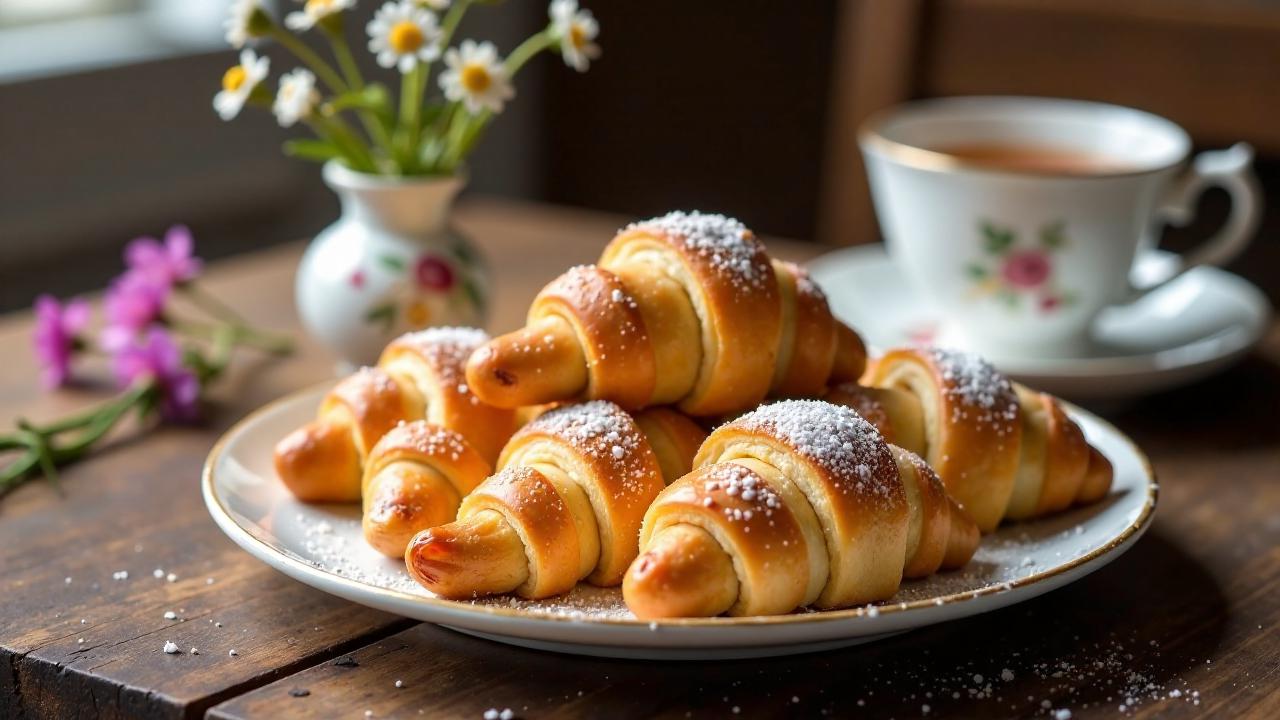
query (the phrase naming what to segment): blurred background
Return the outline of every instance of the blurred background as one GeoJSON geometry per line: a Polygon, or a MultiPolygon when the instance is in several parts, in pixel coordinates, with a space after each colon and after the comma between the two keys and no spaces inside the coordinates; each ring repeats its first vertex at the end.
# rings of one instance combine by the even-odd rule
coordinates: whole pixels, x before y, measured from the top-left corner
{"type": "MultiPolygon", "coordinates": [[[[1232,269],[1256,281],[1280,303],[1280,288],[1264,281],[1280,263],[1280,86],[1280,3],[1260,0],[817,0],[785,4],[760,0],[585,1],[601,23],[604,55],[584,76],[568,70],[552,55],[539,56],[519,78],[517,101],[509,105],[473,158],[470,192],[580,206],[643,217],[679,207],[721,211],[739,216],[759,232],[837,245],[878,240],[855,137],[860,120],[881,107],[912,98],[967,94],[1030,94],[1102,100],[1150,110],[1184,125],[1201,148],[1222,147],[1240,139],[1254,144],[1269,203],[1259,239],[1232,269]]],[[[101,286],[116,269],[123,241],[182,221],[194,229],[203,256],[214,258],[309,236],[337,217],[337,204],[314,165],[281,156],[279,145],[288,136],[266,112],[247,112],[231,124],[220,121],[210,106],[224,69],[236,61],[221,30],[229,0],[0,0],[0,311],[26,306],[39,290],[65,295],[101,286]]],[[[460,32],[493,39],[503,53],[547,22],[545,2],[511,1],[471,11],[460,32]]],[[[1169,232],[1165,242],[1174,248],[1192,244],[1219,224],[1226,212],[1225,196],[1210,192],[1195,226],[1169,232]]],[[[360,29],[378,3],[364,1],[355,20],[360,29]]],[[[292,65],[266,44],[280,70],[292,65]]],[[[383,74],[364,53],[369,75],[383,74]]]]}

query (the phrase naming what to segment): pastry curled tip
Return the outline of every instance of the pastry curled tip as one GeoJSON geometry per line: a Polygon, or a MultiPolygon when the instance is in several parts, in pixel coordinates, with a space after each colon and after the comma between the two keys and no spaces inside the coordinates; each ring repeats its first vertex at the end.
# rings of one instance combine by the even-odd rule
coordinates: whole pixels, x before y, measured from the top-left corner
{"type": "Polygon", "coordinates": [[[550,321],[535,324],[496,338],[474,352],[467,363],[466,372],[468,385],[481,401],[499,408],[518,408],[579,396],[587,385],[586,361],[576,337],[564,321],[550,321]]]}
{"type": "Polygon", "coordinates": [[[343,425],[317,420],[295,430],[277,443],[274,450],[274,463],[277,474],[293,495],[304,502],[355,502],[361,498],[361,460],[350,438],[350,428],[343,425]]]}
{"type": "Polygon", "coordinates": [[[1085,476],[1077,493],[1076,502],[1082,504],[1097,502],[1107,495],[1112,485],[1114,472],[1111,462],[1098,450],[1094,446],[1089,446],[1090,456],[1085,476]]]}
{"type": "Polygon", "coordinates": [[[867,350],[862,340],[858,334],[842,322],[837,322],[837,342],[835,358],[830,377],[828,382],[833,384],[843,382],[857,381],[864,373],[867,363],[867,350]]]}
{"type": "Polygon", "coordinates": [[[633,562],[623,580],[623,594],[627,605],[636,617],[642,619],[685,617],[712,617],[728,611],[736,601],[738,594],[738,582],[729,556],[714,538],[702,529],[691,525],[677,525],[663,530],[655,535],[647,550],[633,562]]]}
{"type": "Polygon", "coordinates": [[[519,537],[500,514],[493,512],[481,512],[466,519],[422,531],[410,541],[405,552],[406,567],[410,575],[425,588],[442,597],[458,599],[510,592],[520,586],[526,579],[528,570],[523,548],[519,537]]]}

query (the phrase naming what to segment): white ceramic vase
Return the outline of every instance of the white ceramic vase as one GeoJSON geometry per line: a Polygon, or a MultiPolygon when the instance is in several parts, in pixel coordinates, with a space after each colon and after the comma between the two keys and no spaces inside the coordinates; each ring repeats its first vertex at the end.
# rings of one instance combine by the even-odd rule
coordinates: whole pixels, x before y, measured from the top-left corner
{"type": "Polygon", "coordinates": [[[323,167],[324,182],[340,197],[341,217],[317,235],[304,254],[296,278],[296,303],[306,330],[340,357],[340,370],[375,363],[385,344],[406,331],[439,325],[484,325],[488,284],[487,271],[469,239],[454,230],[448,222],[453,200],[466,182],[462,177],[395,178],[357,173],[334,161],[323,167]]]}

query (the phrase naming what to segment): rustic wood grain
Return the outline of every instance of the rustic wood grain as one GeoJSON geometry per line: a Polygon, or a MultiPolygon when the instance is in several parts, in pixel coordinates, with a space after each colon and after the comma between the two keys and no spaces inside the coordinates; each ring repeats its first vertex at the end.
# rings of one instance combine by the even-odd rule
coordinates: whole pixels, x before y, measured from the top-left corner
{"type": "MultiPolygon", "coordinates": [[[[1109,416],[1151,453],[1163,485],[1155,527],[1128,555],[1084,581],[1023,606],[858,648],[798,658],[697,664],[628,662],[567,657],[510,648],[360,608],[288,580],[238,550],[216,530],[199,500],[198,468],[218,433],[249,410],[279,395],[329,376],[331,363],[318,348],[304,343],[298,356],[283,362],[240,362],[214,395],[204,425],[163,429],[143,436],[127,428],[109,449],[66,471],[61,496],[44,483],[29,484],[0,503],[0,717],[247,717],[386,717],[478,717],[485,709],[510,707],[521,717],[733,716],[732,707],[749,716],[921,716],[990,717],[1038,714],[1045,699],[1079,717],[1117,717],[1117,687],[1139,672],[1164,695],[1176,687],[1183,698],[1143,701],[1131,715],[1274,717],[1280,709],[1280,483],[1280,326],[1259,353],[1232,373],[1109,416]],[[970,697],[975,672],[989,681],[1009,667],[1015,679],[995,682],[993,697],[970,697]],[[330,661],[350,652],[358,667],[333,666],[330,661]],[[167,656],[159,650],[169,638],[185,652],[167,656]],[[173,583],[151,577],[156,567],[177,574],[173,583]],[[186,621],[164,620],[171,609],[186,621]],[[1098,659],[1106,666],[1084,673],[1098,659]]],[[[496,278],[493,328],[516,326],[535,290],[567,265],[591,260],[622,219],[572,210],[476,201],[464,206],[458,219],[488,253],[496,278]]],[[[289,288],[300,245],[215,265],[210,287],[268,327],[296,328],[289,288]]],[[[106,370],[90,363],[84,373],[100,382],[76,391],[43,396],[35,386],[27,342],[29,315],[0,318],[0,346],[8,370],[0,380],[0,423],[22,415],[41,420],[84,404],[99,394],[106,370]]],[[[801,258],[814,249],[771,242],[780,254],[801,258]]]]}
{"type": "MultiPolygon", "coordinates": [[[[144,435],[135,427],[121,431],[112,445],[63,473],[61,494],[45,483],[30,483],[0,502],[0,567],[5,591],[0,608],[0,717],[192,717],[217,701],[409,626],[409,621],[331,598],[275,573],[236,548],[215,528],[200,499],[198,480],[203,459],[220,432],[244,414],[278,396],[331,376],[331,359],[302,337],[297,356],[274,362],[248,354],[215,389],[203,425],[162,428],[144,435]],[[182,654],[160,652],[167,639],[180,644],[182,654]],[[156,567],[176,575],[174,583],[151,576],[156,567]],[[162,617],[170,609],[186,620],[174,622],[162,617]],[[129,572],[126,580],[112,579],[120,570],[129,572]]],[[[541,285],[571,264],[592,261],[623,220],[618,217],[564,209],[474,201],[459,211],[458,224],[477,239],[495,274],[492,327],[512,328],[522,321],[526,305],[541,285]]],[[[10,426],[18,416],[42,421],[102,399],[109,387],[108,367],[90,362],[84,364],[85,386],[66,392],[41,394],[29,348],[30,316],[24,313],[0,320],[0,350],[7,369],[0,381],[0,423],[10,426]]],[[[301,244],[216,264],[208,276],[208,288],[265,327],[297,330],[292,300],[292,278],[301,244]]]]}

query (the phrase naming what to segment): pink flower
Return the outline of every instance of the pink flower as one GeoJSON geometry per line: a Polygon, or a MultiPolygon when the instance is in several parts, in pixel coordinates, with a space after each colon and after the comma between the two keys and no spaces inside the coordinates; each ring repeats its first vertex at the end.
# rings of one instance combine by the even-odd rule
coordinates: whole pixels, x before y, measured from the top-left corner
{"type": "Polygon", "coordinates": [[[152,326],[142,338],[135,338],[114,353],[114,368],[118,384],[123,388],[140,381],[149,380],[155,382],[161,394],[161,409],[166,418],[172,420],[190,420],[196,416],[200,390],[199,382],[195,375],[183,365],[181,350],[167,331],[160,327],[152,326]]]}
{"type": "Polygon", "coordinates": [[[55,388],[64,384],[69,376],[72,356],[80,344],[79,333],[85,329],[89,320],[90,308],[85,300],[71,300],[64,305],[51,295],[41,295],[36,299],[34,307],[35,317],[34,350],[42,369],[42,384],[47,388],[55,388]]]}
{"type": "Polygon", "coordinates": [[[1061,304],[1061,299],[1055,296],[1049,295],[1039,298],[1039,307],[1042,312],[1051,312],[1058,308],[1061,304]]]}
{"type": "Polygon", "coordinates": [[[1048,256],[1039,250],[1025,250],[1010,252],[1004,259],[1001,269],[1001,274],[1005,281],[1018,288],[1033,288],[1038,286],[1050,277],[1052,269],[1048,256]]]}
{"type": "Polygon", "coordinates": [[[445,292],[454,285],[454,274],[452,269],[445,261],[433,256],[424,256],[417,261],[415,268],[415,274],[419,285],[427,289],[445,292]]]}
{"type": "Polygon", "coordinates": [[[126,264],[132,273],[136,273],[164,286],[178,285],[194,279],[201,272],[202,260],[193,256],[194,241],[189,229],[180,225],[175,225],[166,232],[163,244],[153,237],[141,237],[130,242],[126,247],[124,255],[126,264]]]}
{"type": "Polygon", "coordinates": [[[159,283],[147,276],[130,270],[115,280],[107,290],[104,299],[104,309],[107,325],[101,333],[100,342],[104,350],[112,353],[127,344],[141,331],[160,319],[169,293],[169,286],[159,283]]]}
{"type": "Polygon", "coordinates": [[[349,277],[349,283],[354,289],[358,290],[363,289],[365,282],[365,276],[363,271],[357,268],[349,277]]]}

